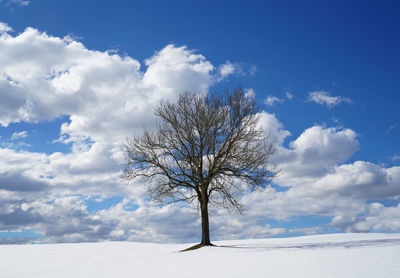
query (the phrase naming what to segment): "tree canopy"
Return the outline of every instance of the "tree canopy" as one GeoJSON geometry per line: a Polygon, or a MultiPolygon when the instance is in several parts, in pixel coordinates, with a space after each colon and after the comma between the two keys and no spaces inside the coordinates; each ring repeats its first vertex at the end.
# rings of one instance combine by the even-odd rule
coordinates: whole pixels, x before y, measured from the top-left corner
{"type": "Polygon", "coordinates": [[[239,87],[232,93],[226,92],[222,95],[203,96],[192,92],[184,92],[175,103],[161,101],[155,109],[155,115],[159,117],[160,121],[155,130],[146,130],[141,134],[128,138],[125,145],[126,159],[126,167],[123,178],[129,180],[143,176],[148,183],[148,189],[151,194],[152,199],[158,202],[168,203],[180,201],[196,202],[201,211],[202,229],[202,240],[200,245],[211,245],[209,231],[208,205],[224,208],[242,213],[243,208],[238,199],[237,194],[244,190],[245,186],[250,190],[254,190],[268,183],[277,174],[269,162],[271,156],[276,150],[265,131],[261,127],[259,121],[260,117],[254,99],[246,98],[243,90],[239,87]]]}

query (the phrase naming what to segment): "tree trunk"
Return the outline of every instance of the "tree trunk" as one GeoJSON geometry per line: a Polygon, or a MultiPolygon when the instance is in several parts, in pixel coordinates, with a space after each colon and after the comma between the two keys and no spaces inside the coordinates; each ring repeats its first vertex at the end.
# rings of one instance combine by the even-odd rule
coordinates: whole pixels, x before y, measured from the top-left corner
{"type": "Polygon", "coordinates": [[[204,201],[201,204],[201,213],[202,231],[202,238],[201,245],[205,246],[206,245],[212,245],[210,241],[209,225],[208,206],[208,202],[204,201]]]}

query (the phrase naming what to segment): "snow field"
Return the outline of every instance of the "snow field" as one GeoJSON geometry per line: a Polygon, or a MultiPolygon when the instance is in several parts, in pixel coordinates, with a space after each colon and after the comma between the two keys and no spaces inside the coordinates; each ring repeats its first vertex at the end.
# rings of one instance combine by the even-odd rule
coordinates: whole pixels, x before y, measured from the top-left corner
{"type": "Polygon", "coordinates": [[[189,244],[164,244],[119,242],[52,244],[22,245],[0,245],[0,277],[8,278],[23,277],[53,278],[72,277],[94,277],[98,278],[115,277],[194,277],[295,277],[342,277],[375,277],[396,278],[400,277],[400,234],[334,234],[301,237],[227,241],[214,242],[221,247],[207,247],[187,252],[176,252],[192,245],[189,244]]]}

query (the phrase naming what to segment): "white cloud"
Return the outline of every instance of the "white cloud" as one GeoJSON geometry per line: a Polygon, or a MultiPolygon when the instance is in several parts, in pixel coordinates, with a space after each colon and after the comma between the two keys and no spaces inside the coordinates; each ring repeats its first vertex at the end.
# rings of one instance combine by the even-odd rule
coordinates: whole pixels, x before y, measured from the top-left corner
{"type": "Polygon", "coordinates": [[[44,171],[49,161],[47,156],[45,154],[26,152],[28,151],[18,151],[7,149],[0,148],[0,154],[2,158],[0,161],[0,174],[5,175],[5,174],[12,175],[19,175],[24,177],[30,179],[38,181],[43,181],[40,176],[47,176],[46,172],[44,171]]]}
{"type": "Polygon", "coordinates": [[[386,207],[380,203],[374,202],[369,205],[367,209],[367,214],[363,216],[348,218],[342,217],[346,219],[342,223],[338,222],[339,218],[335,217],[334,221],[332,222],[332,226],[344,228],[349,232],[366,232],[375,231],[398,232],[400,229],[400,203],[396,206],[390,207],[386,207]],[[341,226],[340,224],[345,224],[341,226]]]}
{"type": "MultiPolygon", "coordinates": [[[[132,184],[120,184],[118,174],[118,157],[110,159],[116,152],[107,148],[109,146],[95,142],[88,150],[69,154],[56,153],[49,155],[7,150],[1,150],[0,178],[0,203],[4,204],[0,218],[3,229],[18,228],[22,224],[43,234],[48,242],[88,241],[99,240],[172,241],[195,240],[199,237],[200,229],[199,217],[194,210],[177,206],[157,207],[146,201],[147,194],[143,185],[139,182],[132,184]],[[81,198],[75,194],[92,195],[98,192],[109,196],[117,194],[128,197],[115,207],[90,214],[81,198]],[[136,211],[130,211],[125,208],[132,199],[140,206],[136,211]],[[13,188],[4,187],[6,180],[13,181],[13,188]]],[[[277,181],[280,185],[291,184],[289,191],[281,192],[268,188],[243,196],[243,202],[247,211],[245,216],[230,215],[223,211],[211,211],[212,234],[217,238],[263,237],[292,231],[287,229],[263,224],[264,219],[272,218],[289,221],[292,216],[311,215],[333,216],[332,226],[345,230],[358,231],[368,218],[359,216],[371,213],[365,201],[367,197],[376,200],[399,195],[400,167],[385,168],[366,162],[337,165],[347,156],[344,152],[328,163],[330,169],[322,169],[317,176],[309,167],[318,167],[328,159],[332,150],[336,146],[343,151],[347,149],[351,153],[358,145],[352,130],[341,130],[316,126],[308,129],[290,144],[290,150],[296,154],[291,161],[277,161],[282,170],[277,181]],[[301,163],[309,165],[301,169],[301,163]],[[309,151],[313,146],[317,146],[314,151],[309,151]],[[304,160],[296,162],[299,157],[304,160]]],[[[274,115],[261,112],[261,123],[270,128],[271,139],[280,145],[289,134],[274,115]]],[[[395,222],[386,221],[383,227],[384,213],[368,226],[378,231],[382,228],[396,230],[395,222]]],[[[285,148],[280,146],[279,151],[285,148]]]]}
{"type": "Polygon", "coordinates": [[[350,129],[325,128],[321,126],[314,126],[307,129],[295,140],[290,143],[290,148],[280,147],[278,152],[274,158],[274,161],[282,171],[277,178],[277,182],[286,186],[290,186],[312,180],[325,175],[331,171],[335,165],[346,161],[359,148],[359,144],[356,138],[356,133],[350,129]]]}
{"type": "Polygon", "coordinates": [[[175,97],[184,90],[191,90],[201,92],[206,92],[209,86],[215,82],[216,76],[211,75],[214,67],[210,62],[206,60],[204,56],[199,54],[195,54],[193,50],[189,50],[184,46],[180,47],[176,47],[173,45],[167,45],[165,48],[158,52],[152,57],[146,60],[145,63],[148,67],[143,77],[143,81],[145,85],[152,89],[157,89],[157,95],[156,93],[153,100],[157,101],[164,97],[175,96],[175,97]]]}
{"type": "Polygon", "coordinates": [[[221,81],[229,76],[234,75],[245,76],[252,75],[256,74],[257,70],[258,70],[256,65],[244,63],[242,62],[237,62],[233,63],[229,61],[226,61],[225,64],[220,65],[217,69],[217,81],[221,81]]]}
{"type": "Polygon", "coordinates": [[[282,145],[284,141],[287,137],[291,135],[290,131],[285,130],[283,125],[275,116],[275,114],[270,114],[264,111],[263,111],[259,113],[260,117],[259,119],[259,123],[261,127],[269,136],[272,142],[277,145],[282,145]]]}
{"type": "Polygon", "coordinates": [[[394,167],[385,169],[371,163],[363,162],[356,162],[352,164],[344,164],[336,167],[335,171],[315,180],[293,186],[288,191],[275,193],[280,197],[272,197],[273,201],[268,202],[270,205],[277,204],[278,208],[278,215],[282,215],[282,217],[288,217],[295,215],[314,214],[332,216],[332,226],[345,230],[361,220],[363,216],[368,215],[368,207],[367,200],[384,200],[388,198],[397,198],[400,193],[398,186],[400,179],[400,171],[399,167],[394,167]]]}
{"type": "MultiPolygon", "coordinates": [[[[3,112],[0,116],[0,123],[4,126],[14,122],[35,122],[54,119],[63,115],[69,115],[69,122],[64,123],[60,128],[62,136],[59,141],[73,144],[72,153],[68,154],[56,153],[48,155],[2,149],[9,159],[2,159],[3,165],[0,169],[0,173],[10,172],[44,183],[52,188],[52,192],[88,194],[105,190],[105,194],[136,194],[136,187],[118,183],[123,161],[123,155],[120,148],[120,143],[135,130],[154,124],[153,105],[163,98],[174,99],[178,94],[187,89],[206,93],[209,86],[219,77],[213,73],[214,66],[201,55],[182,47],[168,45],[146,61],[147,69],[141,72],[139,62],[129,57],[122,57],[116,54],[89,50],[82,44],[69,38],[61,38],[49,36],[29,27],[23,32],[15,37],[7,35],[0,36],[0,106],[3,112]],[[25,162],[36,166],[29,168],[15,162],[24,157],[25,162]]],[[[27,132],[13,134],[13,139],[25,137],[27,132]]]]}
{"type": "Polygon", "coordinates": [[[30,3],[30,1],[26,0],[10,0],[9,2],[13,4],[19,5],[22,6],[28,6],[30,3]]]}
{"type": "Polygon", "coordinates": [[[329,92],[323,91],[316,91],[314,92],[310,92],[308,96],[308,101],[318,103],[316,104],[324,105],[330,109],[331,108],[341,103],[350,103],[353,101],[352,100],[346,97],[338,96],[330,96],[329,92]]]}
{"type": "Polygon", "coordinates": [[[266,104],[268,106],[272,106],[277,103],[282,103],[286,100],[277,97],[275,96],[266,96],[268,97],[264,100],[264,104],[266,104]]]}
{"type": "MultiPolygon", "coordinates": [[[[66,154],[57,152],[50,155],[0,148],[0,191],[5,213],[0,218],[5,230],[23,223],[48,236],[54,236],[55,241],[87,239],[91,236],[95,239],[126,235],[133,235],[127,230],[137,229],[136,233],[143,231],[141,236],[131,237],[140,240],[153,238],[146,232],[153,228],[152,237],[157,238],[169,229],[157,226],[157,214],[171,208],[155,209],[153,215],[144,209],[147,205],[144,186],[139,180],[129,184],[120,182],[121,169],[124,159],[120,143],[135,130],[154,124],[153,105],[163,98],[173,100],[185,89],[205,93],[213,83],[232,72],[228,63],[221,67],[222,72],[215,72],[215,67],[201,55],[184,47],[167,46],[145,61],[147,68],[141,71],[139,62],[131,58],[109,53],[89,50],[81,43],[68,37],[64,38],[53,37],[29,27],[23,32],[15,36],[4,34],[0,35],[0,107],[3,111],[0,117],[0,123],[4,126],[17,122],[35,123],[44,120],[50,120],[67,114],[70,120],[60,127],[62,135],[58,141],[73,143],[72,152],[66,154]],[[142,207],[142,217],[151,217],[153,224],[139,219],[133,222],[145,223],[140,228],[127,226],[125,231],[120,228],[111,233],[96,237],[92,229],[108,229],[117,219],[102,222],[100,226],[85,223],[94,221],[92,216],[88,214],[80,198],[67,196],[89,196],[99,192],[107,196],[120,195],[136,200],[142,207]],[[75,206],[76,217],[67,212],[72,209],[68,204],[75,206]],[[56,226],[61,227],[56,232],[50,228],[56,226]]],[[[27,137],[27,132],[13,133],[13,139],[27,137]]],[[[11,30],[7,25],[2,24],[3,31],[11,30]]],[[[127,212],[120,217],[133,214],[127,212]]]]}
{"type": "MultiPolygon", "coordinates": [[[[21,121],[33,123],[65,116],[70,119],[60,127],[61,136],[59,141],[73,143],[72,152],[47,154],[17,150],[4,147],[0,148],[0,229],[9,230],[24,227],[33,229],[45,235],[47,241],[125,240],[168,241],[193,240],[200,236],[200,219],[193,208],[175,206],[158,207],[149,202],[144,183],[139,180],[129,183],[120,183],[120,176],[124,157],[119,144],[135,130],[154,125],[153,105],[163,98],[173,100],[185,89],[206,93],[209,87],[220,79],[234,73],[235,64],[229,63],[215,67],[204,56],[186,48],[168,45],[145,61],[145,70],[136,59],[106,52],[88,50],[83,44],[70,38],[51,37],[32,28],[28,28],[14,37],[3,32],[0,36],[0,123],[4,126],[21,121]],[[124,196],[124,201],[110,208],[89,213],[84,200],[88,196],[100,195],[104,198],[115,195],[124,196]],[[134,201],[138,208],[132,212],[127,206],[134,201]]],[[[288,219],[293,216],[313,214],[332,217],[332,226],[345,230],[381,229],[396,230],[397,209],[367,205],[367,200],[399,199],[400,167],[386,168],[363,161],[345,164],[352,154],[359,149],[356,132],[350,129],[315,126],[307,129],[286,148],[283,143],[291,134],[276,117],[263,111],[260,115],[260,124],[279,148],[272,160],[281,171],[274,183],[289,188],[282,192],[269,188],[243,196],[243,202],[248,212],[247,216],[233,216],[221,211],[213,211],[211,218],[212,234],[218,238],[255,237],[290,232],[290,230],[265,224],[265,218],[288,219]]],[[[326,99],[319,103],[332,108],[338,100],[326,99]]],[[[16,139],[26,137],[28,132],[15,132],[12,137],[16,139]]],[[[291,95],[287,94],[285,98],[269,101],[274,103],[290,99],[291,95]]],[[[254,98],[254,90],[248,89],[245,96],[254,98]]],[[[11,31],[4,23],[0,30],[11,31]]]]}
{"type": "Polygon", "coordinates": [[[0,124],[6,126],[13,122],[37,122],[43,120],[49,120],[68,114],[70,121],[61,127],[61,133],[71,137],[72,141],[78,141],[84,137],[97,141],[101,140],[109,142],[122,141],[136,128],[154,124],[153,105],[163,98],[174,99],[183,91],[188,89],[204,93],[220,77],[214,74],[214,66],[201,55],[182,47],[168,45],[146,61],[147,68],[144,72],[140,70],[140,63],[134,59],[104,52],[88,50],[82,43],[66,38],[51,37],[32,28],[27,28],[24,32],[14,37],[7,35],[0,35],[0,106],[3,112],[0,118],[0,124]]]}
{"type": "MultiPolygon", "coordinates": [[[[398,208],[386,207],[380,203],[375,204],[383,209],[377,216],[371,209],[366,200],[384,200],[388,198],[399,198],[398,186],[400,182],[399,167],[395,167],[387,169],[374,165],[367,165],[367,167],[354,173],[338,171],[311,182],[306,182],[294,186],[285,191],[279,192],[272,188],[268,188],[258,192],[254,192],[243,197],[243,202],[248,211],[247,213],[253,221],[258,218],[272,218],[287,221],[296,216],[315,215],[332,217],[331,226],[346,231],[398,231],[398,208]],[[388,211],[391,215],[382,213],[388,211]],[[333,180],[331,175],[336,176],[333,180]]],[[[362,162],[348,165],[343,165],[340,167],[365,167],[362,162]]]]}
{"type": "Polygon", "coordinates": [[[6,23],[2,22],[0,22],[0,34],[3,33],[9,32],[12,31],[12,28],[7,25],[6,23]]]}
{"type": "Polygon", "coordinates": [[[289,92],[285,92],[285,98],[279,98],[275,96],[270,95],[264,100],[264,104],[268,106],[272,106],[278,103],[282,103],[286,101],[286,100],[290,100],[293,99],[294,96],[289,92]]]}
{"type": "Polygon", "coordinates": [[[229,61],[227,61],[227,62],[219,67],[219,76],[220,74],[221,78],[225,78],[230,75],[237,71],[237,66],[236,66],[229,61]]]}
{"type": "Polygon", "coordinates": [[[293,97],[293,93],[292,95],[291,93],[287,91],[286,93],[285,91],[285,94],[286,98],[290,100],[293,99],[294,95],[293,97]]]}
{"type": "Polygon", "coordinates": [[[361,227],[365,230],[398,232],[400,229],[400,204],[394,207],[385,207],[379,203],[374,203],[370,205],[369,212],[369,216],[364,218],[363,220],[356,224],[356,229],[361,227]]]}
{"type": "Polygon", "coordinates": [[[325,216],[330,217],[341,214],[352,214],[356,215],[365,212],[365,204],[362,200],[347,198],[339,198],[334,195],[319,195],[319,196],[304,194],[304,192],[308,190],[307,185],[303,184],[298,186],[292,187],[286,191],[277,191],[271,187],[261,191],[254,192],[243,197],[242,201],[247,211],[247,215],[254,219],[265,219],[270,218],[285,221],[290,221],[291,217],[313,215],[325,216]]]}
{"type": "Polygon", "coordinates": [[[362,199],[383,199],[400,195],[400,190],[399,186],[400,178],[400,167],[383,168],[372,163],[361,161],[357,161],[351,164],[345,164],[335,167],[333,171],[309,186],[310,194],[313,194],[312,191],[325,195],[332,194],[339,194],[344,196],[362,199]]]}
{"type": "Polygon", "coordinates": [[[391,160],[395,162],[395,161],[399,161],[400,159],[400,154],[395,154],[389,158],[391,159],[391,160]]]}
{"type": "Polygon", "coordinates": [[[244,97],[250,99],[254,99],[256,94],[255,93],[254,89],[250,88],[248,89],[244,89],[245,93],[244,97]]]}
{"type": "MultiPolygon", "coordinates": [[[[400,170],[398,166],[387,168],[363,161],[359,161],[349,164],[343,164],[359,147],[355,132],[349,129],[326,128],[319,126],[315,126],[306,130],[286,148],[280,145],[278,151],[273,160],[280,172],[274,182],[281,186],[288,186],[287,191],[276,191],[273,187],[243,196],[243,202],[253,220],[258,218],[273,218],[288,221],[294,216],[313,215],[332,217],[331,226],[345,231],[399,231],[395,216],[391,217],[381,214],[375,218],[366,200],[400,199],[400,170]],[[385,217],[391,220],[385,221],[385,217]]],[[[378,203],[381,207],[395,215],[397,210],[378,203]]]]}
{"type": "Polygon", "coordinates": [[[11,140],[16,140],[21,138],[25,138],[28,137],[28,132],[26,131],[23,131],[19,132],[14,132],[11,137],[11,140]]]}
{"type": "Polygon", "coordinates": [[[7,0],[3,1],[0,1],[0,3],[2,2],[5,4],[3,5],[10,6],[14,6],[12,5],[19,6],[28,6],[30,3],[30,1],[26,0],[7,0]]]}

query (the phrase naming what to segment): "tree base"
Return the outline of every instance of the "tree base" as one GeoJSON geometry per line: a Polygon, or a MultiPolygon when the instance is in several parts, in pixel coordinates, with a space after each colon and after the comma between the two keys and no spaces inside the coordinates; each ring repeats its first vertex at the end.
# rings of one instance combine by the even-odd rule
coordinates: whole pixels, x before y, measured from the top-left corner
{"type": "Polygon", "coordinates": [[[215,245],[211,243],[207,244],[200,243],[195,245],[180,251],[178,252],[183,252],[195,250],[205,246],[215,246],[215,245]]]}

